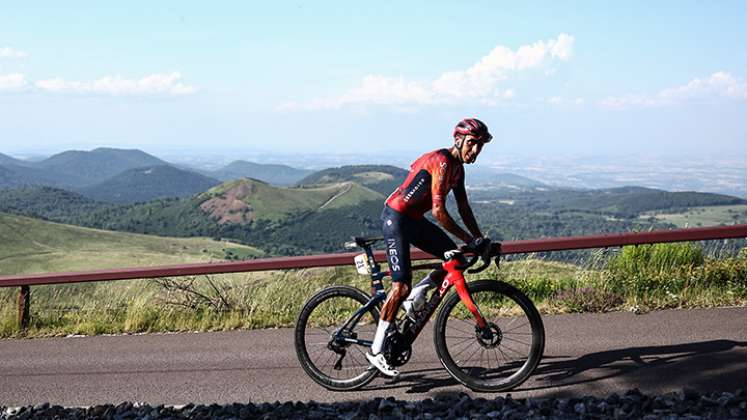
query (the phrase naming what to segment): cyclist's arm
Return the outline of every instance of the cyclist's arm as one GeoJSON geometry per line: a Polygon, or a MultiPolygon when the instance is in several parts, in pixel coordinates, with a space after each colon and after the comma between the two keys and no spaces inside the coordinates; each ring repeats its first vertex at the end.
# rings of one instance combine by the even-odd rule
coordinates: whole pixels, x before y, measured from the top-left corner
{"type": "Polygon", "coordinates": [[[432,183],[431,187],[432,203],[432,213],[434,217],[443,228],[466,243],[470,242],[471,235],[461,228],[451,216],[446,209],[445,201],[448,190],[445,175],[447,172],[447,162],[440,162],[438,166],[434,168],[431,172],[432,183]]]}
{"type": "Polygon", "coordinates": [[[468,243],[472,238],[470,234],[460,227],[447,211],[443,202],[438,204],[434,203],[432,211],[434,217],[442,227],[466,243],[468,243]]]}
{"type": "Polygon", "coordinates": [[[465,225],[473,237],[481,237],[483,236],[479,228],[470,205],[469,204],[463,179],[454,189],[454,195],[457,202],[459,213],[465,225]]]}

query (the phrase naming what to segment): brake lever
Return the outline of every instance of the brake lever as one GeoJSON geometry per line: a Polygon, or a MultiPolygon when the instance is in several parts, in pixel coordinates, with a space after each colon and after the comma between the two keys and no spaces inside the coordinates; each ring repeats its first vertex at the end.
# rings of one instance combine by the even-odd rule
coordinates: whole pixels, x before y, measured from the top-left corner
{"type": "Polygon", "coordinates": [[[467,270],[468,273],[478,273],[486,269],[490,264],[491,259],[490,258],[487,254],[481,256],[482,262],[482,263],[479,267],[470,269],[467,270]]]}
{"type": "Polygon", "coordinates": [[[464,259],[465,263],[464,264],[457,267],[458,269],[463,270],[468,269],[466,268],[470,267],[475,264],[476,260],[480,257],[478,255],[474,255],[472,256],[464,259]]]}
{"type": "Polygon", "coordinates": [[[468,269],[467,272],[470,273],[475,274],[473,273],[478,273],[486,269],[490,264],[490,259],[486,259],[488,260],[483,260],[483,262],[479,267],[471,269],[468,269]]]}
{"type": "Polygon", "coordinates": [[[499,267],[499,262],[501,254],[501,242],[495,242],[490,245],[490,249],[485,252],[481,257],[483,262],[479,267],[472,269],[467,270],[468,273],[477,273],[483,271],[489,267],[492,257],[495,256],[495,261],[496,267],[499,267]]]}

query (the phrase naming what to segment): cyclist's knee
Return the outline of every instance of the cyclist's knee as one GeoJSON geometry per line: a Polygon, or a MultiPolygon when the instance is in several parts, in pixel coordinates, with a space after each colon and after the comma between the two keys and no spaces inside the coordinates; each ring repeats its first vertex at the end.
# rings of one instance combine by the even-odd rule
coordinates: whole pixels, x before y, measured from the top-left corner
{"type": "Polygon", "coordinates": [[[393,297],[399,301],[407,297],[410,291],[411,287],[408,282],[393,282],[392,293],[393,297]]]}

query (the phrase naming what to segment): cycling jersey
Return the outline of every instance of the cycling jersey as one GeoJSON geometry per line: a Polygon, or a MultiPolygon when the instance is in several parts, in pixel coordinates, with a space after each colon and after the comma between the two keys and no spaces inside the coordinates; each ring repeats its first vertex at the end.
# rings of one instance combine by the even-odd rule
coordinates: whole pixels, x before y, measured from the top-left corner
{"type": "Polygon", "coordinates": [[[412,279],[410,247],[412,245],[439,258],[444,260],[444,252],[458,248],[455,242],[441,229],[424,217],[415,219],[394,210],[388,206],[384,206],[381,218],[383,223],[383,232],[385,240],[387,260],[393,282],[403,282],[411,286],[412,279]]]}
{"type": "Polygon", "coordinates": [[[386,200],[386,205],[402,214],[419,219],[436,204],[444,205],[447,194],[452,188],[464,183],[464,169],[462,164],[451,155],[447,149],[441,149],[424,154],[412,164],[408,177],[386,200]]]}

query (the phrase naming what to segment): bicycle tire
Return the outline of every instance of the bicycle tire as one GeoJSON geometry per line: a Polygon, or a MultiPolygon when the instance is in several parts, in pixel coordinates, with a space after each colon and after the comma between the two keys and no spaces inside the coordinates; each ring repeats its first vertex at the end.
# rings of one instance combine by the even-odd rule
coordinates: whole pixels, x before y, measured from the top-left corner
{"type": "MultiPolygon", "coordinates": [[[[337,391],[347,391],[357,389],[367,384],[377,376],[378,372],[375,368],[371,368],[362,351],[356,345],[352,345],[347,348],[359,351],[350,353],[350,359],[361,372],[350,378],[334,377],[334,368],[329,369],[325,366],[319,366],[320,362],[313,360],[311,355],[321,352],[324,359],[319,359],[329,363],[335,359],[335,353],[327,347],[323,347],[324,341],[315,344],[322,349],[308,349],[312,344],[307,340],[310,333],[320,338],[325,336],[329,339],[333,331],[349,318],[358,309],[368,302],[370,298],[365,292],[350,286],[339,285],[325,288],[314,295],[306,302],[297,320],[295,331],[295,347],[297,356],[303,370],[317,383],[330,390],[337,391]],[[340,313],[333,316],[333,320],[316,321],[315,317],[323,315],[322,305],[331,304],[333,298],[335,302],[330,308],[334,308],[342,302],[347,301],[340,313]],[[309,325],[316,323],[330,323],[330,327],[326,328],[321,325],[309,325]],[[323,355],[325,348],[328,355],[323,355]],[[319,329],[323,331],[313,331],[319,329]]],[[[366,333],[372,341],[379,318],[378,308],[372,307],[364,316],[367,329],[366,333]]],[[[344,360],[349,357],[346,353],[344,360]]],[[[363,325],[359,324],[356,329],[363,325]]]]}
{"type": "MultiPolygon", "coordinates": [[[[468,288],[486,320],[493,323],[500,332],[498,343],[486,343],[473,332],[461,325],[474,326],[474,318],[463,305],[458,306],[461,300],[454,291],[447,297],[434,325],[434,342],[439,359],[444,367],[456,380],[474,391],[495,392],[513,389],[525,381],[535,370],[543,355],[545,340],[544,327],[539,313],[530,299],[518,289],[506,283],[493,280],[479,280],[468,283],[468,288]],[[512,310],[526,317],[531,333],[518,330],[524,324],[503,329],[500,325],[507,325],[509,317],[505,320],[496,316],[506,308],[492,308],[480,299],[486,294],[490,294],[499,299],[509,299],[514,306],[512,310]],[[518,364],[512,361],[505,362],[507,357],[518,351],[510,349],[509,345],[519,345],[515,343],[525,344],[528,350],[526,358],[515,372],[505,377],[501,376],[490,378],[491,375],[503,374],[501,370],[518,364]],[[487,359],[488,369],[469,366],[471,357],[462,363],[463,356],[457,353],[468,354],[471,350],[465,350],[477,343],[475,354],[482,346],[481,361],[486,350],[489,354],[487,359]],[[447,340],[457,336],[447,335],[450,319],[453,325],[448,334],[463,331],[462,342],[452,341],[451,350],[447,340]],[[490,351],[496,356],[494,361],[496,368],[492,368],[490,351]],[[531,343],[524,343],[521,339],[525,339],[531,334],[531,343]],[[500,365],[500,358],[504,358],[504,366],[500,365]],[[461,311],[461,315],[454,315],[455,310],[461,311]],[[460,316],[468,321],[461,321],[460,316]]],[[[511,322],[515,322],[520,317],[514,317],[511,322]]]]}

